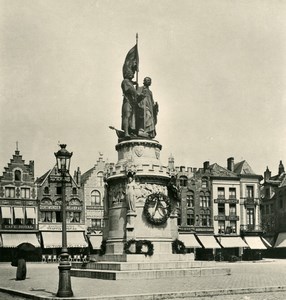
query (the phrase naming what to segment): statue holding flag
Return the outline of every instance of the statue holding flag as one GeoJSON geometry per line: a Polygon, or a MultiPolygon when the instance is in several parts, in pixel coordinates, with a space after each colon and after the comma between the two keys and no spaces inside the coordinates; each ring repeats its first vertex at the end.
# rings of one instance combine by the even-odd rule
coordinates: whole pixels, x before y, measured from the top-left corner
{"type": "MultiPolygon", "coordinates": [[[[139,88],[138,87],[138,79],[139,63],[138,46],[137,48],[138,35],[136,35],[136,44],[127,54],[122,70],[124,79],[121,84],[123,94],[122,115],[122,123],[121,128],[123,131],[116,130],[118,136],[122,138],[127,138],[139,136],[139,137],[154,138],[156,135],[155,127],[157,120],[158,104],[154,104],[153,95],[149,88],[151,84],[151,78],[147,77],[144,80],[144,86],[139,88]],[[134,77],[136,71],[136,81],[132,80],[134,77]]],[[[115,129],[113,126],[109,128],[115,129]]]]}

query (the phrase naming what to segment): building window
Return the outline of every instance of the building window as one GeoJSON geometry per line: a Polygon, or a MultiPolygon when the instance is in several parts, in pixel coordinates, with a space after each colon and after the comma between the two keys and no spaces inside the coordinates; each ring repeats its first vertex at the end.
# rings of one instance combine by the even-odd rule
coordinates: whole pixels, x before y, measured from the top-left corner
{"type": "Polygon", "coordinates": [[[283,208],[283,199],[281,197],[279,200],[279,207],[280,209],[283,208]]]}
{"type": "Polygon", "coordinates": [[[218,233],[223,234],[225,233],[225,221],[219,221],[218,224],[218,233]]]}
{"type": "Polygon", "coordinates": [[[102,187],[103,185],[103,172],[98,172],[97,174],[97,178],[98,186],[102,187]]]}
{"type": "Polygon", "coordinates": [[[100,228],[101,226],[101,219],[97,219],[99,218],[95,219],[91,219],[91,226],[94,228],[100,228]]]}
{"type": "Polygon", "coordinates": [[[181,187],[186,187],[187,185],[188,180],[186,176],[181,176],[179,179],[179,183],[181,187]]]}
{"type": "Polygon", "coordinates": [[[247,193],[246,197],[249,198],[253,198],[254,196],[254,187],[252,186],[246,186],[246,193],[247,193]]]}
{"type": "Polygon", "coordinates": [[[204,179],[202,181],[202,188],[205,189],[207,188],[207,181],[208,180],[204,179]]]}
{"type": "Polygon", "coordinates": [[[57,195],[61,195],[62,193],[62,188],[63,187],[60,186],[56,187],[56,193],[57,195]]]}
{"type": "Polygon", "coordinates": [[[50,211],[43,211],[41,212],[41,216],[42,222],[44,222],[51,223],[52,221],[52,212],[50,211]]]}
{"type": "Polygon", "coordinates": [[[268,198],[269,200],[270,196],[270,188],[266,188],[265,194],[266,198],[268,198]]]}
{"type": "Polygon", "coordinates": [[[80,212],[70,212],[70,223],[80,223],[80,212]]]}
{"type": "Polygon", "coordinates": [[[25,199],[29,199],[30,197],[30,189],[28,188],[21,188],[21,197],[25,199]]]}
{"type": "Polygon", "coordinates": [[[222,187],[218,187],[218,198],[221,199],[225,199],[225,189],[222,187]]]}
{"type": "Polygon", "coordinates": [[[229,199],[236,199],[236,188],[229,188],[229,199]]]}
{"type": "Polygon", "coordinates": [[[236,233],[237,223],[236,221],[230,221],[231,232],[234,233],[236,233]]]}
{"type": "Polygon", "coordinates": [[[15,188],[13,187],[6,187],[5,190],[5,196],[10,198],[14,198],[15,196],[15,188]]]}
{"type": "Polygon", "coordinates": [[[91,197],[91,204],[92,206],[101,205],[101,196],[99,191],[95,190],[93,192],[92,190],[91,197]]]}
{"type": "Polygon", "coordinates": [[[201,226],[207,226],[207,216],[205,215],[201,215],[201,226]]]}
{"type": "Polygon", "coordinates": [[[231,204],[229,206],[229,215],[231,216],[235,216],[236,214],[236,205],[234,204],[235,205],[231,204]]]}
{"type": "Polygon", "coordinates": [[[77,194],[77,188],[74,187],[72,190],[72,194],[75,195],[77,194]]]}
{"type": "Polygon", "coordinates": [[[247,211],[247,225],[254,225],[254,208],[248,208],[247,211]]]}
{"type": "Polygon", "coordinates": [[[188,213],[187,216],[187,225],[192,226],[194,226],[195,222],[194,215],[192,213],[188,213]]]}
{"type": "Polygon", "coordinates": [[[205,197],[203,192],[201,192],[199,198],[200,196],[200,207],[206,207],[206,197],[205,197]]]}
{"type": "Polygon", "coordinates": [[[211,200],[210,195],[207,191],[205,194],[207,206],[208,207],[212,206],[211,205],[211,200]]]}
{"type": "Polygon", "coordinates": [[[225,204],[223,203],[219,203],[218,206],[218,215],[225,215],[225,204]]]}
{"type": "Polygon", "coordinates": [[[44,190],[44,194],[49,194],[49,187],[45,187],[44,190]]]}
{"type": "Polygon", "coordinates": [[[56,218],[56,222],[62,222],[62,215],[60,211],[56,211],[55,214],[56,218]]]}
{"type": "Polygon", "coordinates": [[[15,182],[16,181],[21,181],[21,171],[19,170],[15,170],[14,175],[15,182]]]}
{"type": "Polygon", "coordinates": [[[192,191],[190,194],[189,192],[186,196],[187,206],[190,207],[194,207],[194,194],[192,191]]]}

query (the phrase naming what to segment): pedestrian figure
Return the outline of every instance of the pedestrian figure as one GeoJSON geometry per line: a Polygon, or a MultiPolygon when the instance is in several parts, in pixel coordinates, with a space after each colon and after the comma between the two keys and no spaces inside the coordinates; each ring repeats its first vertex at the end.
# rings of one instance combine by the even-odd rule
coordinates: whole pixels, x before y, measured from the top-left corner
{"type": "Polygon", "coordinates": [[[19,256],[18,258],[17,267],[16,276],[16,280],[25,280],[26,278],[27,269],[26,266],[26,262],[23,256],[19,256]]]}

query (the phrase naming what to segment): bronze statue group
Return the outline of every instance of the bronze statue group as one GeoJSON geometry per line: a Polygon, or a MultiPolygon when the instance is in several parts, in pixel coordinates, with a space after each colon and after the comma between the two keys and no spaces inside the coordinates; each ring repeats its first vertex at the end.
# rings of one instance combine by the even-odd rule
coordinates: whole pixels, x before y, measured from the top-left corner
{"type": "Polygon", "coordinates": [[[154,102],[152,91],[149,88],[152,82],[150,77],[145,77],[143,83],[143,87],[138,87],[138,83],[132,80],[134,77],[134,71],[128,68],[128,69],[123,70],[123,80],[121,86],[123,93],[122,116],[122,124],[121,128],[124,132],[124,138],[136,137],[153,138],[156,136],[156,131],[155,126],[157,122],[158,104],[154,102]]]}

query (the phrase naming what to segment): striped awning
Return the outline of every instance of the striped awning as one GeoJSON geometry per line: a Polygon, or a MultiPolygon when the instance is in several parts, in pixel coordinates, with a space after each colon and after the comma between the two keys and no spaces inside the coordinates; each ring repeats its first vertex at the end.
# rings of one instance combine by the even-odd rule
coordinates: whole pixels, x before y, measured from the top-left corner
{"type": "Polygon", "coordinates": [[[200,241],[202,244],[204,248],[208,249],[212,249],[221,248],[221,247],[218,243],[213,235],[197,235],[197,237],[200,241]]]}
{"type": "Polygon", "coordinates": [[[241,237],[237,236],[222,236],[217,238],[219,242],[222,246],[224,248],[248,248],[248,245],[243,241],[241,237]]]}
{"type": "Polygon", "coordinates": [[[31,244],[35,246],[36,247],[40,247],[40,244],[35,233],[1,233],[3,246],[1,246],[5,248],[15,248],[20,244],[26,242],[31,244]]]}
{"type": "Polygon", "coordinates": [[[91,244],[93,249],[100,249],[101,247],[102,239],[102,235],[91,235],[90,237],[89,235],[89,240],[91,244]]]}
{"type": "Polygon", "coordinates": [[[201,246],[194,235],[195,234],[182,234],[184,233],[180,234],[179,235],[178,239],[184,243],[185,247],[190,248],[201,248],[201,246]]]}
{"type": "MultiPolygon", "coordinates": [[[[41,232],[43,241],[44,248],[61,248],[62,246],[62,232],[57,231],[57,232],[48,231],[46,232],[41,232]]],[[[84,237],[84,232],[80,231],[75,231],[77,232],[67,232],[67,247],[70,248],[83,248],[88,247],[88,245],[84,237]]]]}
{"type": "Polygon", "coordinates": [[[244,238],[245,242],[247,243],[250,249],[267,249],[267,248],[264,244],[259,236],[247,236],[245,237],[244,238]]]}

